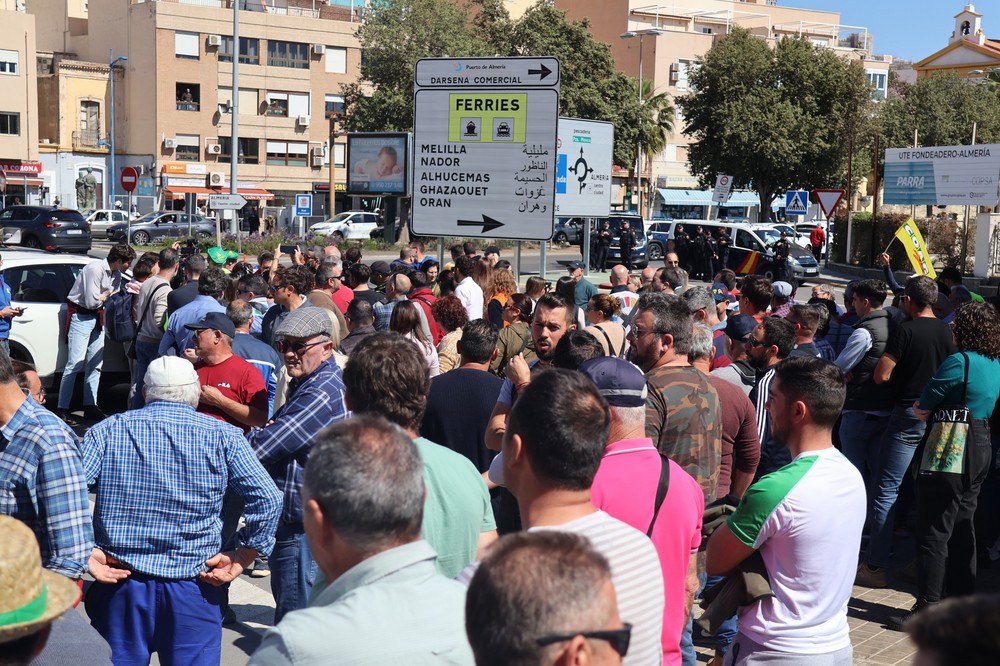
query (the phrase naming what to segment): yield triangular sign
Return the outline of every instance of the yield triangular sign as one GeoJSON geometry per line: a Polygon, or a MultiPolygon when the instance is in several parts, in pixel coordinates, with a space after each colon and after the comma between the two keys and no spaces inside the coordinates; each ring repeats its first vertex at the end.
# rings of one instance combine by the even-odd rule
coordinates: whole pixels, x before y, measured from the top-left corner
{"type": "Polygon", "coordinates": [[[830,218],[833,214],[846,192],[840,189],[816,189],[813,193],[817,199],[825,217],[830,218]]]}

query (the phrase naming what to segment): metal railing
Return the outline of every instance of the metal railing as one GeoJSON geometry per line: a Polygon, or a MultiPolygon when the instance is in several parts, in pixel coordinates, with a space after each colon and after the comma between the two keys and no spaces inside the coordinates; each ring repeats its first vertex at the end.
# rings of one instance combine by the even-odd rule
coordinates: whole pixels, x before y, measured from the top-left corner
{"type": "Polygon", "coordinates": [[[200,102],[196,101],[189,101],[177,100],[176,105],[176,110],[181,111],[198,111],[200,108],[200,102]]]}
{"type": "Polygon", "coordinates": [[[74,149],[99,149],[108,150],[109,145],[108,136],[102,133],[98,130],[77,130],[72,133],[72,144],[74,149]]]}

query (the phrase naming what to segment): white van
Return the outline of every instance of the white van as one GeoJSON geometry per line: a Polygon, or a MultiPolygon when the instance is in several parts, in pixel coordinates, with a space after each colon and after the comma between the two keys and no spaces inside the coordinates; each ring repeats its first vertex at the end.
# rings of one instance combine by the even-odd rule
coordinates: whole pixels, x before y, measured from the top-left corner
{"type": "MultiPolygon", "coordinates": [[[[730,251],[726,267],[735,271],[737,275],[758,274],[773,280],[775,276],[774,255],[772,245],[780,239],[780,232],[769,226],[754,225],[744,222],[737,222],[714,220],[674,220],[669,222],[668,240],[671,248],[677,225],[681,225],[690,236],[698,226],[712,233],[713,237],[718,238],[720,228],[726,228],[730,239],[730,251]],[[750,252],[756,252],[759,256],[754,260],[750,252]]],[[[819,266],[811,252],[797,245],[789,238],[789,255],[787,261],[787,273],[790,283],[793,278],[797,286],[808,280],[815,281],[819,280],[819,266]]]]}

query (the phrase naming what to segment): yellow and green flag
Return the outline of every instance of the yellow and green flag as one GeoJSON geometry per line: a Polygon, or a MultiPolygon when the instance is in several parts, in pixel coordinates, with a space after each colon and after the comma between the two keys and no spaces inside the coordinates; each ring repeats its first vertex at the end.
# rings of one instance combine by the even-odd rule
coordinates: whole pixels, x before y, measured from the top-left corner
{"type": "Polygon", "coordinates": [[[937,278],[936,272],[931,262],[930,255],[920,232],[913,218],[909,218],[895,233],[896,238],[902,243],[916,273],[927,276],[933,279],[937,278]]]}

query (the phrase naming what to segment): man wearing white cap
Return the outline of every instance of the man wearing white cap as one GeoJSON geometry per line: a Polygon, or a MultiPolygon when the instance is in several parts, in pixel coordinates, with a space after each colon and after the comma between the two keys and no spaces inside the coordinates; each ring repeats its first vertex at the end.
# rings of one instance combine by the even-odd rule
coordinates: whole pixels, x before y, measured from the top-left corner
{"type": "Polygon", "coordinates": [[[317,572],[317,565],[310,552],[304,529],[301,493],[305,464],[315,437],[327,427],[347,417],[348,411],[344,402],[344,385],[340,369],[332,358],[337,341],[333,340],[333,325],[326,309],[302,306],[288,313],[274,329],[275,346],[291,379],[287,400],[275,413],[271,421],[264,428],[252,430],[248,437],[251,447],[284,496],[274,551],[270,559],[272,593],[275,599],[275,625],[288,612],[306,607],[317,572]]]}
{"type": "Polygon", "coordinates": [[[87,431],[82,450],[88,485],[97,486],[94,519],[96,547],[90,556],[89,571],[97,582],[89,590],[85,604],[94,627],[110,643],[116,663],[147,663],[152,652],[158,652],[162,663],[218,664],[221,658],[220,586],[236,578],[258,555],[271,552],[281,506],[281,495],[236,427],[195,411],[201,395],[201,383],[190,361],[166,355],[151,362],[144,381],[146,407],[110,417],[87,431]],[[222,503],[228,487],[244,498],[246,523],[241,546],[233,553],[221,553],[222,503]]]}

